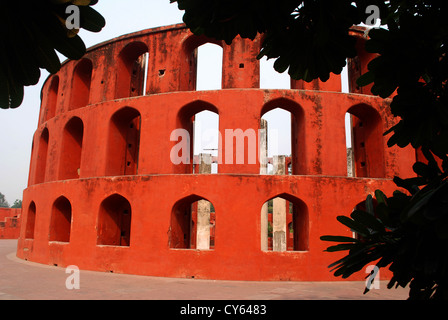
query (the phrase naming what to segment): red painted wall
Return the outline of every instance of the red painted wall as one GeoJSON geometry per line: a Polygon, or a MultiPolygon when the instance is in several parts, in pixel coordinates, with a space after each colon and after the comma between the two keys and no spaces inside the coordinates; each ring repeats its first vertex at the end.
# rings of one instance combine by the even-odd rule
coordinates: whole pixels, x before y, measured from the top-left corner
{"type": "MultiPolygon", "coordinates": [[[[341,255],[322,252],[329,244],[318,240],[323,234],[352,234],[335,220],[338,215],[350,213],[356,204],[379,188],[389,194],[394,191],[393,176],[412,177],[411,168],[416,156],[413,149],[387,148],[382,132],[396,123],[389,112],[389,101],[365,94],[342,94],[336,80],[310,88],[289,90],[259,90],[259,62],[254,58],[261,42],[238,39],[230,46],[191,34],[182,24],[143,31],[121,37],[91,48],[82,60],[66,62],[59,73],[49,78],[43,87],[40,120],[36,132],[30,168],[29,186],[24,192],[23,205],[24,215],[17,253],[18,257],[46,264],[65,266],[73,264],[85,269],[169,277],[191,277],[208,279],[261,280],[336,280],[326,267],[341,255]],[[169,154],[178,141],[169,141],[172,131],[180,128],[192,132],[192,118],[198,111],[209,110],[219,114],[219,129],[223,136],[218,159],[225,159],[226,151],[236,157],[236,146],[229,150],[231,136],[224,135],[226,129],[259,130],[262,115],[278,106],[292,113],[292,157],[293,175],[260,175],[260,162],[238,164],[218,163],[218,174],[192,174],[192,164],[172,164],[169,154]],[[300,251],[277,252],[261,251],[261,207],[267,201],[278,196],[292,202],[301,212],[296,228],[305,231],[295,240],[300,251]],[[223,46],[223,90],[195,92],[195,48],[208,41],[223,46]],[[354,178],[348,178],[344,118],[349,110],[366,122],[363,155],[370,170],[354,178]],[[214,205],[214,245],[211,250],[191,249],[190,204],[202,198],[214,205]],[[73,87],[84,97],[73,108],[73,87]],[[141,57],[146,51],[149,57],[146,69],[141,57]],[[146,88],[140,89],[146,73],[146,88]],[[377,121],[370,126],[372,114],[377,121]]],[[[364,279],[366,274],[360,274],[356,280],[364,279]]],[[[359,55],[363,64],[366,55],[359,55]]],[[[248,154],[247,142],[243,151],[248,154]]],[[[258,155],[258,142],[254,149],[258,155]]]]}
{"type": "Polygon", "coordinates": [[[0,208],[0,239],[18,239],[20,234],[21,224],[21,214],[22,210],[20,209],[4,208],[0,208]]]}

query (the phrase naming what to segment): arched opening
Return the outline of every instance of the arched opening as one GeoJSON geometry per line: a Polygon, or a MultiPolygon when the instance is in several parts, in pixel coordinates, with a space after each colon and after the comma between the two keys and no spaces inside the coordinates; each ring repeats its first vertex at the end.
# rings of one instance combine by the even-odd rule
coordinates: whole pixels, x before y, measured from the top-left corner
{"type": "Polygon", "coordinates": [[[197,62],[196,85],[196,91],[205,90],[218,90],[222,89],[222,77],[223,55],[223,48],[217,44],[207,43],[202,45],[197,48],[197,62]]]}
{"type": "Polygon", "coordinates": [[[182,53],[184,62],[181,66],[181,71],[180,90],[184,91],[205,90],[209,90],[220,89],[222,86],[222,77],[223,55],[222,43],[206,37],[193,35],[186,39],[183,45],[183,49],[182,53]]]}
{"type": "Polygon", "coordinates": [[[145,95],[145,87],[147,76],[148,47],[143,42],[135,42],[129,44],[120,52],[117,63],[117,78],[115,94],[115,98],[118,99],[139,96],[145,95]]]}
{"type": "Polygon", "coordinates": [[[171,215],[171,222],[169,236],[169,242],[170,248],[177,249],[188,249],[207,250],[214,249],[215,245],[215,234],[216,218],[214,206],[207,200],[199,196],[192,195],[177,202],[173,207],[171,215]]]}
{"type": "Polygon", "coordinates": [[[268,102],[262,109],[260,127],[261,131],[266,130],[266,138],[263,134],[259,135],[264,139],[260,143],[260,155],[266,155],[268,161],[260,160],[262,168],[260,173],[273,173],[273,165],[274,157],[279,156],[285,156],[286,168],[285,173],[277,173],[280,174],[291,174],[295,175],[306,174],[305,153],[305,127],[304,112],[300,105],[293,101],[281,98],[268,102]],[[262,167],[268,165],[268,170],[262,167]]]}
{"type": "Polygon", "coordinates": [[[72,208],[69,200],[62,196],[55,201],[53,205],[52,210],[50,226],[49,241],[66,242],[70,242],[70,237],[72,218],[72,208]]]}
{"type": "Polygon", "coordinates": [[[288,73],[288,70],[282,73],[277,72],[274,68],[275,59],[267,59],[265,55],[264,57],[260,59],[260,89],[291,89],[291,78],[288,73]]]}
{"type": "Polygon", "coordinates": [[[291,159],[291,140],[292,136],[291,129],[291,113],[281,108],[276,108],[264,114],[262,118],[265,124],[267,133],[266,135],[267,143],[265,140],[262,144],[266,146],[267,160],[266,162],[267,166],[267,174],[289,174],[289,170],[284,170],[286,166],[283,166],[283,172],[274,171],[274,157],[282,156],[286,165],[286,161],[291,159]]]}
{"type": "Polygon", "coordinates": [[[176,171],[180,173],[217,173],[220,153],[219,150],[221,143],[221,137],[219,133],[219,113],[217,108],[209,103],[202,101],[195,101],[183,107],[178,114],[178,127],[185,132],[190,139],[174,140],[178,145],[174,148],[178,152],[174,156],[180,159],[178,161],[172,159],[174,163],[182,163],[183,167],[176,171]],[[205,164],[202,170],[201,163],[205,164]]]}
{"type": "Polygon", "coordinates": [[[347,151],[347,168],[348,176],[357,177],[363,177],[380,178],[385,177],[384,150],[383,133],[383,126],[381,117],[375,109],[365,104],[360,104],[350,108],[347,112],[346,117],[347,151]]]}
{"type": "Polygon", "coordinates": [[[129,107],[125,107],[114,114],[111,119],[109,129],[108,152],[106,171],[106,176],[135,175],[138,171],[138,163],[140,144],[141,120],[141,116],[138,110],[129,107]]]}
{"type": "Polygon", "coordinates": [[[272,251],[276,252],[293,251],[305,251],[309,250],[309,224],[308,209],[305,203],[299,199],[287,194],[283,194],[269,200],[262,206],[261,215],[262,222],[261,239],[261,247],[263,251],[272,251]]]}
{"type": "Polygon", "coordinates": [[[205,110],[194,115],[193,142],[193,173],[202,173],[206,174],[218,172],[218,156],[220,139],[219,130],[219,115],[216,113],[211,111],[205,110]]]}
{"type": "Polygon", "coordinates": [[[49,120],[55,116],[56,112],[58,96],[59,86],[59,77],[57,76],[53,76],[51,82],[48,92],[47,99],[47,107],[46,105],[47,111],[46,118],[44,122],[49,120]]]}
{"type": "Polygon", "coordinates": [[[349,86],[348,65],[348,60],[346,60],[346,65],[343,69],[341,73],[341,92],[344,93],[349,93],[350,91],[349,86]]]}
{"type": "Polygon", "coordinates": [[[93,68],[92,63],[89,59],[82,59],[76,66],[74,70],[70,101],[70,110],[73,110],[84,107],[88,105],[90,100],[90,90],[91,86],[92,72],[93,68]]]}
{"type": "Polygon", "coordinates": [[[25,238],[28,239],[34,239],[35,230],[36,212],[36,206],[34,202],[31,202],[28,208],[26,223],[25,238]]]}
{"type": "Polygon", "coordinates": [[[59,175],[59,180],[74,179],[79,178],[80,174],[80,169],[83,140],[84,126],[82,121],[79,117],[74,117],[67,123],[64,129],[62,139],[61,158],[60,162],[59,175]]]}
{"type": "Polygon", "coordinates": [[[97,229],[97,245],[120,246],[130,246],[131,232],[131,217],[132,213],[131,206],[128,200],[120,195],[114,194],[102,201],[99,211],[97,229]]]}
{"type": "Polygon", "coordinates": [[[46,166],[48,150],[49,140],[49,132],[47,128],[44,128],[42,132],[39,140],[37,157],[36,161],[35,182],[34,184],[37,184],[45,182],[46,166]]]}

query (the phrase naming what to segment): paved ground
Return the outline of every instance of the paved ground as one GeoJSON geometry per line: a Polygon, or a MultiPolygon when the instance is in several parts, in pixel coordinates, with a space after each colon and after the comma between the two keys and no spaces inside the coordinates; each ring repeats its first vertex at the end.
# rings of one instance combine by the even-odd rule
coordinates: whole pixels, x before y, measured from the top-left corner
{"type": "Polygon", "coordinates": [[[65,269],[51,266],[47,266],[21,260],[15,256],[17,240],[0,240],[0,300],[170,300],[406,300],[408,289],[386,289],[386,282],[381,282],[380,288],[363,295],[364,282],[254,282],[232,281],[215,281],[184,279],[163,278],[116,274],[86,271],[81,271],[79,275],[80,289],[68,290],[66,286],[66,280],[73,274],[67,274],[65,269]]]}

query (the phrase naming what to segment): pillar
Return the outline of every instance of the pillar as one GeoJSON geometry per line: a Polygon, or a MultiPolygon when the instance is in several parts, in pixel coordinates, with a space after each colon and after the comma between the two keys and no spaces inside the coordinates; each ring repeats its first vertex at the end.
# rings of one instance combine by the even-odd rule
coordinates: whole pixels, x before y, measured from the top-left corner
{"type": "MultiPolygon", "coordinates": [[[[210,249],[210,202],[206,200],[199,200],[197,208],[197,224],[196,245],[197,250],[206,250],[210,249]]],[[[199,174],[211,174],[212,154],[199,154],[199,174]]]]}
{"type": "Polygon", "coordinates": [[[350,177],[356,177],[355,166],[354,152],[353,145],[354,147],[353,130],[353,117],[351,114],[347,114],[349,115],[349,120],[346,124],[346,132],[349,136],[350,142],[350,147],[347,147],[347,176],[350,177]]]}
{"type": "MultiPolygon", "coordinates": [[[[286,200],[278,197],[273,199],[273,251],[281,252],[286,251],[287,247],[286,236],[287,232],[286,217],[286,200]]],[[[285,168],[285,156],[273,156],[274,174],[277,175],[284,175],[286,171],[285,168]]]]}
{"type": "MultiPolygon", "coordinates": [[[[260,175],[267,175],[268,155],[268,144],[267,135],[268,125],[267,120],[261,119],[260,128],[260,143],[259,141],[260,149],[260,175]]],[[[268,250],[268,204],[269,203],[265,202],[262,207],[261,212],[261,250],[266,251],[268,250]]]]}

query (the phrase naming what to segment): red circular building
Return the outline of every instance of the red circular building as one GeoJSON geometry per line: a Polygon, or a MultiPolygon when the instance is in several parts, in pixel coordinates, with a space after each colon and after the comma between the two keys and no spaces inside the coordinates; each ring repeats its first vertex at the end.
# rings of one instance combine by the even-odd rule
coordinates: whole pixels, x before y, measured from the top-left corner
{"type": "MultiPolygon", "coordinates": [[[[404,177],[414,175],[409,169],[415,161],[414,149],[387,148],[383,134],[395,121],[389,113],[389,101],[366,94],[354,85],[350,86],[351,94],[341,93],[341,76],[332,76],[327,83],[291,81],[291,90],[267,90],[259,88],[260,63],[254,58],[259,51],[260,39],[250,41],[237,38],[229,47],[222,42],[193,35],[184,25],[174,25],[126,35],[90,48],[82,60],[65,62],[59,73],[49,77],[43,88],[39,124],[34,137],[28,188],[24,191],[22,224],[17,253],[18,257],[40,263],[62,266],[76,265],[81,269],[167,277],[190,277],[207,279],[258,280],[335,280],[327,266],[340,256],[323,252],[328,245],[319,239],[321,235],[352,234],[335,220],[338,215],[348,215],[357,204],[378,189],[391,193],[396,188],[391,179],[395,174],[404,177]],[[267,176],[265,169],[262,116],[277,107],[291,113],[291,156],[275,158],[278,168],[290,168],[290,174],[285,170],[267,176]],[[204,109],[219,114],[219,153],[214,159],[217,163],[217,174],[211,174],[207,165],[193,166],[193,117],[204,109]],[[196,49],[207,41],[223,47],[222,90],[196,91],[196,49]],[[352,114],[353,148],[347,153],[345,119],[346,112],[352,114]],[[348,170],[347,159],[353,158],[353,170],[348,170]]],[[[365,52],[349,62],[349,79],[352,85],[372,57],[365,52]]],[[[363,30],[353,29],[361,48],[364,40],[363,30]]]]}

